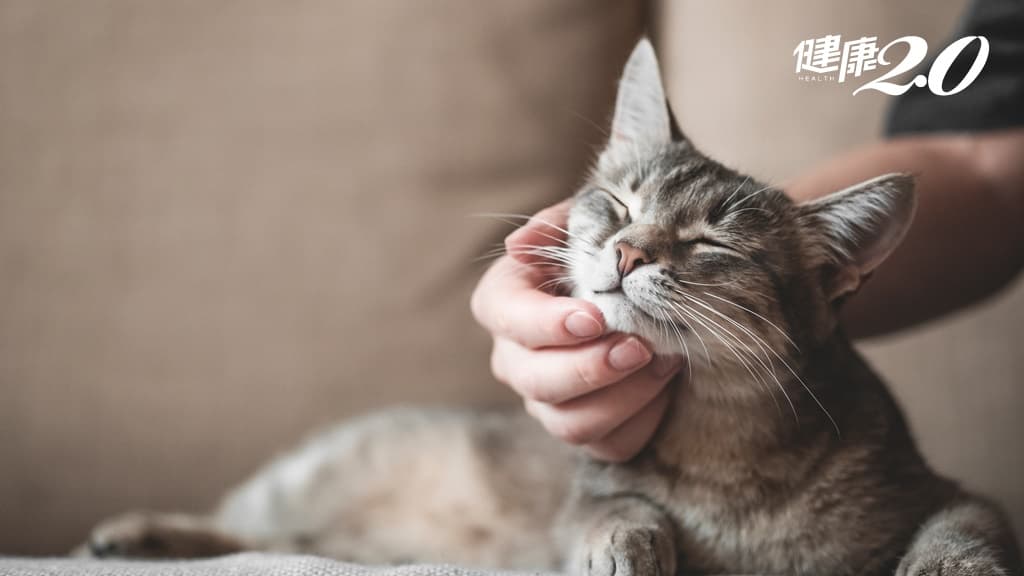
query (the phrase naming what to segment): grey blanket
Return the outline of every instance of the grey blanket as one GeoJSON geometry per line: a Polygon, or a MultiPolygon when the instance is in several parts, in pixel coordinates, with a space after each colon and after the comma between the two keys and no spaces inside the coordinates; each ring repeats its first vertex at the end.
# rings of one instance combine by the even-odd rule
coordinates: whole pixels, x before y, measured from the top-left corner
{"type": "Polygon", "coordinates": [[[71,558],[0,558],[0,576],[51,576],[56,575],[79,576],[491,576],[523,574],[466,569],[450,566],[430,566],[370,567],[344,563],[318,557],[253,553],[245,553],[213,559],[178,561],[120,561],[71,558]]]}

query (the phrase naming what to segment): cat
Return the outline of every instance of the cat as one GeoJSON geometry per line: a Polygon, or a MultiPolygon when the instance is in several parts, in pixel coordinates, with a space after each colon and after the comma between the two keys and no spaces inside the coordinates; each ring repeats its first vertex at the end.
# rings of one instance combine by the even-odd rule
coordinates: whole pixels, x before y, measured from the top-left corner
{"type": "Polygon", "coordinates": [[[687,373],[675,381],[670,409],[649,445],[631,461],[614,464],[593,460],[551,438],[520,411],[393,410],[365,416],[311,438],[304,446],[277,459],[235,490],[210,515],[135,513],[103,523],[94,530],[86,546],[96,556],[182,557],[214,555],[249,549],[310,553],[363,563],[445,562],[487,568],[565,571],[574,576],[662,576],[674,574],[955,575],[1018,575],[1021,565],[1014,536],[1000,510],[931,472],[919,453],[895,401],[846,339],[837,321],[839,309],[899,243],[909,227],[915,208],[913,178],[902,174],[884,175],[808,203],[796,204],[779,190],[708,159],[679,130],[666,99],[653,46],[644,38],[630,56],[621,79],[609,141],[571,207],[564,245],[537,248],[561,269],[573,295],[598,305],[610,330],[639,334],[659,353],[688,353],[687,373]]]}

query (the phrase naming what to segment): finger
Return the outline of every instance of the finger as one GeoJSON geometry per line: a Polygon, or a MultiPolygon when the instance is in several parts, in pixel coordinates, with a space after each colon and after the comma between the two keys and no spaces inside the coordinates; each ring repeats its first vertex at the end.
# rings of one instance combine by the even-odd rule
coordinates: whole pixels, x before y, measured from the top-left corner
{"type": "Polygon", "coordinates": [[[551,404],[526,400],[527,411],[544,425],[549,433],[567,443],[581,445],[603,440],[641,411],[664,389],[678,365],[676,361],[670,360],[666,363],[654,363],[625,380],[592,393],[560,404],[551,404]]]}
{"type": "Polygon", "coordinates": [[[494,335],[509,339],[529,348],[574,345],[600,336],[605,328],[603,316],[595,305],[584,300],[552,295],[537,289],[538,277],[527,266],[507,257],[502,257],[485,274],[478,285],[471,300],[471,308],[477,321],[494,335]]]}
{"type": "Polygon", "coordinates": [[[592,342],[577,346],[532,350],[505,339],[496,340],[492,358],[492,371],[499,380],[509,385],[524,398],[535,401],[556,404],[586,395],[621,381],[650,362],[652,355],[645,345],[633,335],[613,334],[592,342]]]}
{"type": "Polygon", "coordinates": [[[506,237],[505,242],[506,252],[518,260],[525,263],[531,263],[543,260],[543,257],[529,253],[529,247],[540,246],[565,245],[567,238],[566,228],[568,221],[568,214],[573,201],[569,199],[560,203],[544,209],[537,213],[524,225],[506,237]]]}
{"type": "Polygon", "coordinates": [[[623,424],[600,440],[587,445],[583,448],[591,457],[599,460],[617,463],[626,462],[638,454],[647,444],[653,436],[666,412],[671,394],[670,387],[665,387],[657,396],[623,424]]]}

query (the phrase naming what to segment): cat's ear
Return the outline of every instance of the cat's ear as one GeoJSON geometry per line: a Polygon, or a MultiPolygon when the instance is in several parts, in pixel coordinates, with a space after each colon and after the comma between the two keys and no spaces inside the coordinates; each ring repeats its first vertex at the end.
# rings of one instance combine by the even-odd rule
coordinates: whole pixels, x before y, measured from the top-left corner
{"type": "Polygon", "coordinates": [[[889,174],[866,181],[830,195],[798,206],[802,226],[811,236],[816,263],[825,271],[822,277],[826,297],[836,302],[859,289],[863,282],[892,252],[902,240],[910,226],[916,207],[913,176],[906,174],[889,174]]]}
{"type": "Polygon", "coordinates": [[[607,147],[602,155],[601,161],[605,162],[626,155],[632,155],[640,151],[655,149],[670,143],[674,139],[681,140],[682,136],[668,105],[654,48],[648,39],[643,38],[636,45],[625,66],[619,85],[611,133],[607,147]]]}

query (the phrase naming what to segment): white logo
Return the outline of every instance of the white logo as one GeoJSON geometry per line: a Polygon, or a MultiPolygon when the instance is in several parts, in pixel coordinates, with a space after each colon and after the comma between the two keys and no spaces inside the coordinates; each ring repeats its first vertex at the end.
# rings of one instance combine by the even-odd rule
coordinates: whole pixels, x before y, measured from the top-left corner
{"type": "Polygon", "coordinates": [[[879,50],[877,36],[865,37],[841,42],[841,35],[828,35],[823,37],[804,40],[797,45],[793,52],[796,62],[795,72],[800,80],[812,82],[837,81],[841,84],[851,78],[860,78],[864,73],[889,65],[886,55],[892,46],[907,44],[907,53],[897,65],[883,75],[862,85],[853,91],[853,96],[863,90],[876,90],[889,95],[900,95],[915,87],[922,88],[926,86],[936,95],[944,96],[958,93],[965,89],[979,76],[987,61],[989,50],[989,42],[984,36],[968,36],[955,41],[938,54],[926,76],[921,73],[905,84],[900,84],[887,81],[914,69],[926,58],[928,46],[925,39],[915,36],[905,36],[892,41],[879,50]],[[947,91],[943,86],[945,77],[954,61],[967,46],[976,39],[979,43],[979,50],[971,67],[957,85],[947,91]]]}

